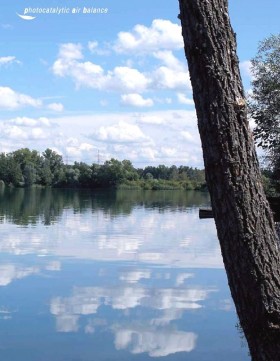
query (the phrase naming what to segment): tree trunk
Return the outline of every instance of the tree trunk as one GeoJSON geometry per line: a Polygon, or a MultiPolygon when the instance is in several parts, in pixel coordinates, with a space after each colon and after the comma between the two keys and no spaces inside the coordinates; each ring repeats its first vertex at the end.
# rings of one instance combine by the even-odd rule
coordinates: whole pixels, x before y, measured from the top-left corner
{"type": "Polygon", "coordinates": [[[193,94],[197,113],[199,130],[201,136],[207,183],[209,188],[215,221],[231,292],[241,324],[248,342],[253,361],[280,361],[280,260],[278,244],[272,215],[261,184],[261,176],[251,133],[248,125],[245,98],[239,71],[235,37],[230,24],[226,0],[179,0],[182,30],[193,90],[193,94]]]}

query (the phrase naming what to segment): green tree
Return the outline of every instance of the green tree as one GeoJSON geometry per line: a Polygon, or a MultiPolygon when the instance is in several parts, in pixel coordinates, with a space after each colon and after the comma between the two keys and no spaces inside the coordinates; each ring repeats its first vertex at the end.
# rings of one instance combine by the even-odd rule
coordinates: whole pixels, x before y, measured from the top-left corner
{"type": "Polygon", "coordinates": [[[79,176],[78,180],[79,184],[83,187],[90,187],[92,182],[92,169],[90,166],[83,162],[75,162],[73,168],[78,170],[79,172],[79,176]]]}
{"type": "Polygon", "coordinates": [[[71,166],[66,166],[65,171],[65,182],[64,180],[63,184],[69,187],[79,187],[80,185],[79,181],[80,175],[80,170],[71,166]]]}
{"type": "Polygon", "coordinates": [[[40,184],[48,186],[52,184],[53,176],[52,172],[51,172],[49,160],[42,157],[39,169],[38,175],[40,183],[40,184]]]}
{"type": "Polygon", "coordinates": [[[49,148],[47,148],[43,153],[43,155],[44,159],[48,162],[49,166],[52,176],[52,184],[54,185],[58,185],[64,181],[65,179],[64,165],[62,156],[57,153],[49,148]]]}
{"type": "Polygon", "coordinates": [[[35,150],[31,150],[27,148],[22,148],[20,149],[15,151],[11,153],[12,158],[13,158],[16,163],[20,168],[23,176],[23,185],[28,186],[30,186],[35,183],[40,183],[39,175],[39,171],[41,163],[41,159],[42,159],[39,152],[35,150]]]}
{"type": "Polygon", "coordinates": [[[7,185],[11,184],[15,186],[18,186],[23,181],[23,177],[22,172],[20,166],[14,159],[11,153],[10,153],[6,155],[5,153],[1,153],[0,156],[0,179],[4,181],[7,185]]]}
{"type": "Polygon", "coordinates": [[[124,174],[124,180],[128,180],[130,181],[137,180],[139,179],[139,175],[137,171],[133,166],[130,160],[124,160],[120,163],[122,163],[122,166],[124,174]]]}
{"type": "Polygon", "coordinates": [[[30,186],[36,183],[37,177],[37,173],[34,164],[30,163],[26,163],[24,167],[23,172],[24,185],[26,186],[30,186]]]}
{"type": "Polygon", "coordinates": [[[110,185],[114,186],[119,184],[122,183],[125,178],[123,170],[123,166],[121,162],[116,159],[112,158],[111,160],[105,162],[103,166],[100,167],[99,176],[99,178],[104,185],[110,185]]]}
{"type": "Polygon", "coordinates": [[[256,125],[254,132],[258,145],[267,150],[273,164],[280,156],[280,34],[271,36],[260,43],[256,57],[252,61],[252,70],[253,74],[252,89],[252,93],[249,102],[250,115],[254,118],[256,125]]]}

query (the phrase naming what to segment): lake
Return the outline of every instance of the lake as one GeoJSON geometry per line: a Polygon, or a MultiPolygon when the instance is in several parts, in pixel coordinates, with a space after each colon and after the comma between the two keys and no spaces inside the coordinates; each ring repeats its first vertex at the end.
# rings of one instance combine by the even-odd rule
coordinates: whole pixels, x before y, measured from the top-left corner
{"type": "Polygon", "coordinates": [[[145,361],[155,359],[171,361],[224,361],[249,360],[246,343],[238,325],[238,320],[228,287],[213,219],[198,220],[198,207],[210,205],[208,193],[189,191],[134,191],[96,192],[85,190],[17,189],[2,189],[0,195],[1,251],[0,276],[0,360],[7,361],[145,361]]]}

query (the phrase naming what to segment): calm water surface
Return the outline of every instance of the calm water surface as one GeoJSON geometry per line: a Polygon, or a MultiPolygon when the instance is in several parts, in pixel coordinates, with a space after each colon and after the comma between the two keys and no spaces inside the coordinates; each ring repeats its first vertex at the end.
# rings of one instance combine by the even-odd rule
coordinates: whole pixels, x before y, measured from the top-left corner
{"type": "Polygon", "coordinates": [[[0,361],[123,361],[130,360],[145,361],[157,358],[170,361],[249,361],[248,352],[241,334],[236,326],[238,322],[228,288],[213,219],[198,220],[198,207],[210,204],[207,193],[172,191],[131,191],[107,192],[48,190],[27,190],[20,189],[1,191],[0,200],[0,361]]]}

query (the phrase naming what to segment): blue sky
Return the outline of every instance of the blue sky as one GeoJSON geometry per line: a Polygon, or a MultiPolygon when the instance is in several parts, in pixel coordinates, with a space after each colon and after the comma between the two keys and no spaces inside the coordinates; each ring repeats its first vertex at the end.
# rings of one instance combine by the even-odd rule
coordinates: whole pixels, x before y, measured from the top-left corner
{"type": "MultiPolygon", "coordinates": [[[[76,160],[91,163],[97,161],[98,152],[101,162],[111,158],[130,159],[135,166],[182,164],[199,167],[203,166],[190,85],[181,36],[180,26],[177,16],[179,12],[177,0],[128,1],[98,0],[1,0],[0,9],[0,151],[9,152],[24,146],[42,151],[49,147],[63,155],[65,161],[70,163],[76,160]],[[58,15],[39,13],[58,9],[66,13],[58,15]],[[106,14],[93,14],[95,8],[108,9],[106,14]],[[26,20],[17,15],[32,16],[34,20],[26,20]]],[[[250,90],[249,60],[255,55],[259,41],[274,33],[279,33],[279,22],[280,4],[278,0],[268,0],[265,4],[259,0],[231,0],[229,5],[232,24],[237,35],[240,62],[245,88],[250,90]]]]}

